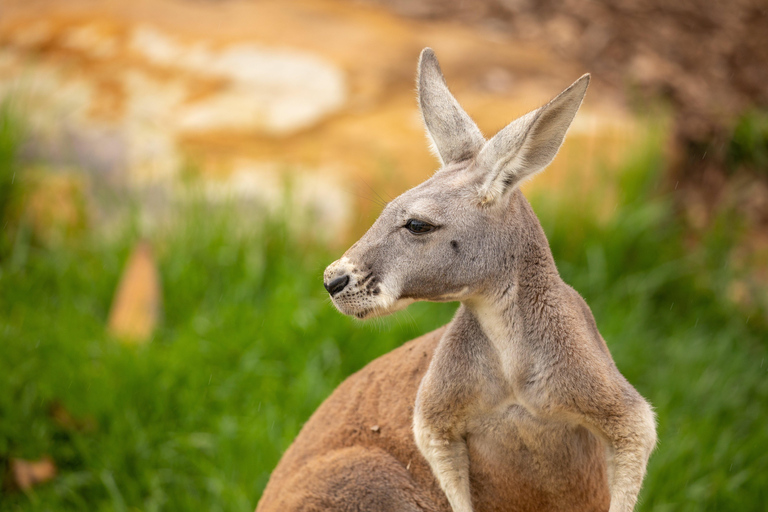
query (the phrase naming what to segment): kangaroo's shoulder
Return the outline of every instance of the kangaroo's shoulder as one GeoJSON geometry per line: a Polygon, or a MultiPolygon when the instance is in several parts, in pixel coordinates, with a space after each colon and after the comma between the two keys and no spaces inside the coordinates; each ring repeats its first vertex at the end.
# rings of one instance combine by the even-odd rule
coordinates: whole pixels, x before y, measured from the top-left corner
{"type": "Polygon", "coordinates": [[[609,350],[605,341],[600,333],[594,316],[587,302],[573,287],[566,283],[562,282],[560,293],[561,303],[561,307],[565,309],[570,317],[580,324],[581,329],[579,330],[587,345],[598,349],[606,355],[610,356],[609,350]]]}

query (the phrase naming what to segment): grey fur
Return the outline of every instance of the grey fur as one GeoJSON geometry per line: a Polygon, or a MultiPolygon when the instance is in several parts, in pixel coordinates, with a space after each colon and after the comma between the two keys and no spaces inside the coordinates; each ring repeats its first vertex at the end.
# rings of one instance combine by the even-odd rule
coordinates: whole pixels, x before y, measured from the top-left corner
{"type": "Polygon", "coordinates": [[[531,207],[517,187],[523,179],[543,169],[553,159],[584,96],[589,78],[586,74],[547,105],[514,121],[488,142],[479,143],[480,132],[449,93],[432,50],[422,51],[419,81],[420,103],[424,120],[445,165],[428,180],[391,201],[368,232],[324,272],[326,282],[346,274],[350,283],[332,299],[340,312],[362,318],[392,313],[415,301],[461,301],[461,305],[438,346],[418,391],[413,418],[416,445],[429,463],[455,512],[472,511],[467,440],[491,453],[515,452],[507,444],[524,437],[533,449],[554,442],[548,433],[555,428],[585,429],[605,445],[611,498],[610,512],[628,512],[634,509],[649,456],[656,443],[655,418],[650,406],[618,371],[583,299],[560,278],[543,231],[531,207]],[[433,232],[413,235],[405,226],[410,218],[436,226],[433,232]]]}
{"type": "Polygon", "coordinates": [[[477,126],[461,107],[450,92],[434,53],[429,47],[422,51],[419,64],[417,85],[422,116],[428,136],[431,142],[430,148],[440,160],[445,165],[473,158],[486,141],[477,126]]]}
{"type": "Polygon", "coordinates": [[[581,104],[591,77],[586,73],[546,105],[512,122],[493,137],[482,149],[477,156],[475,164],[486,172],[486,177],[479,190],[484,202],[496,201],[505,190],[513,190],[514,186],[544,169],[554,159],[564,140],[566,132],[581,104]]]}

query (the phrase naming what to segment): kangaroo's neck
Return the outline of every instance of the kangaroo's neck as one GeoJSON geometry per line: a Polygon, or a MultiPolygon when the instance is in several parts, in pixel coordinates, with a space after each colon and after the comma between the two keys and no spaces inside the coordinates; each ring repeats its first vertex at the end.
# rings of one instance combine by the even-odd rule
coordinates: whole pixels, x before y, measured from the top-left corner
{"type": "Polygon", "coordinates": [[[510,222],[511,237],[513,244],[514,263],[510,277],[520,287],[539,291],[560,282],[559,275],[546,236],[540,223],[532,208],[521,192],[519,190],[514,193],[512,214],[516,222],[510,222]]]}
{"type": "Polygon", "coordinates": [[[531,206],[520,192],[516,190],[510,214],[516,221],[510,223],[510,238],[513,262],[507,274],[497,276],[481,294],[464,302],[466,312],[474,316],[487,336],[495,342],[503,343],[507,340],[520,336],[521,329],[527,332],[535,331],[537,326],[546,325],[547,316],[553,313],[553,298],[562,281],[557,271],[546,236],[531,206]]]}

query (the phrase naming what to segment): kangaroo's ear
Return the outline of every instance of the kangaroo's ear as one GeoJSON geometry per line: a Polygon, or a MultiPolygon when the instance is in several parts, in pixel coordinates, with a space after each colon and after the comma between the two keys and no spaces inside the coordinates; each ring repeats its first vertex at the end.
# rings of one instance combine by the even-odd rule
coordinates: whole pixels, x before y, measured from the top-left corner
{"type": "Polygon", "coordinates": [[[435,54],[431,48],[424,48],[420,57],[417,82],[419,103],[426,130],[431,142],[431,149],[444,165],[475,157],[486,142],[479,129],[449,91],[435,54]]]}
{"type": "Polygon", "coordinates": [[[489,203],[496,201],[508,190],[515,188],[525,179],[544,169],[555,157],[564,140],[566,132],[582,102],[590,79],[589,74],[585,74],[546,105],[517,119],[503,129],[484,145],[476,160],[476,168],[485,175],[479,189],[482,203],[489,203]]]}

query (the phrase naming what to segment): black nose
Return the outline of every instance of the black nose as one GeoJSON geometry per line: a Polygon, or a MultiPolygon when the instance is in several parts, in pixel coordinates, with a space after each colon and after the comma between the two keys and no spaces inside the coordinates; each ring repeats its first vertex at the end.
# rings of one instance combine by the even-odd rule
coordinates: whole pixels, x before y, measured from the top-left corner
{"type": "Polygon", "coordinates": [[[340,292],[345,288],[349,281],[349,276],[345,275],[334,279],[329,283],[324,283],[324,286],[331,296],[334,296],[340,292]]]}

